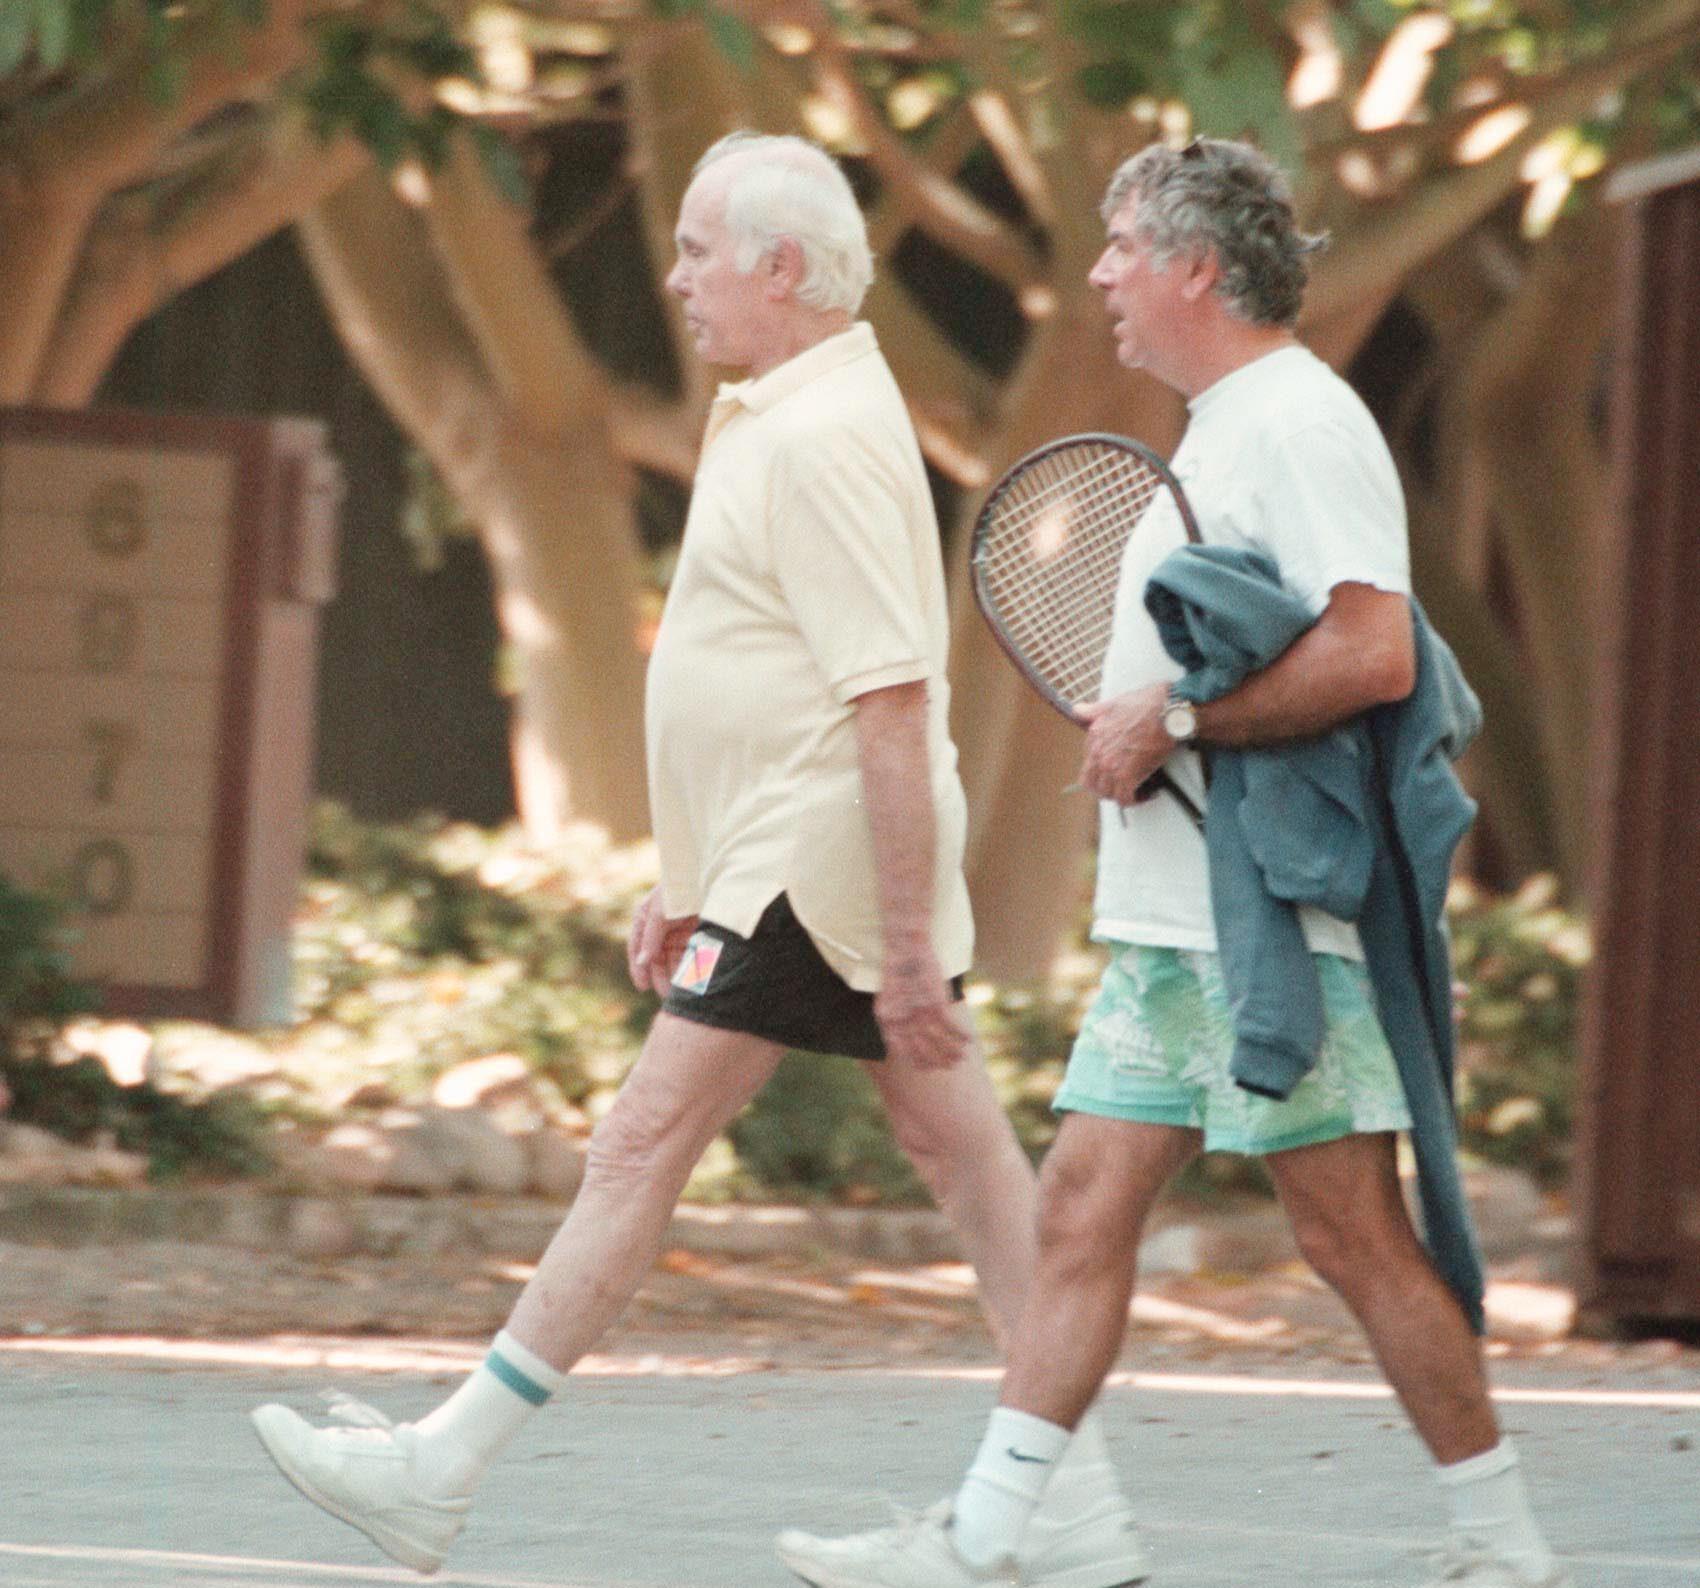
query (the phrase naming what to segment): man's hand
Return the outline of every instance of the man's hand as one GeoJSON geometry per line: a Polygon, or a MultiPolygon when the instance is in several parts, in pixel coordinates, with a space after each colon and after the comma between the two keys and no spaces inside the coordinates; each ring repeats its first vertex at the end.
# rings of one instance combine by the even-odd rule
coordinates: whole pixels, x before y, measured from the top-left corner
{"type": "Polygon", "coordinates": [[[970,1037],[958,1018],[948,985],[929,944],[888,954],[882,970],[882,985],[875,998],[874,1010],[891,1062],[909,1062],[922,1069],[946,1068],[960,1061],[969,1050],[970,1037]]]}
{"type": "Polygon", "coordinates": [[[646,895],[635,913],[627,946],[629,975],[639,991],[653,991],[663,998],[667,995],[671,977],[698,922],[695,915],[668,919],[665,915],[661,891],[658,885],[646,895]]]}
{"type": "Polygon", "coordinates": [[[1163,726],[1162,715],[1168,693],[1168,684],[1158,682],[1119,696],[1082,705],[1079,709],[1088,722],[1087,745],[1079,778],[1080,785],[1100,798],[1125,806],[1150,796],[1149,781],[1173,752],[1175,743],[1163,726]]]}

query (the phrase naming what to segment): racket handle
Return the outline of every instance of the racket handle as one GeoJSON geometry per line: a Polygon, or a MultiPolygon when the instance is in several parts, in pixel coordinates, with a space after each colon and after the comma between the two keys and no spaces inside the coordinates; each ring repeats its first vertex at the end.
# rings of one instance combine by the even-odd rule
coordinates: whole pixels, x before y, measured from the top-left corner
{"type": "MultiPolygon", "coordinates": [[[[1202,834],[1206,825],[1204,815],[1188,794],[1163,770],[1159,769],[1142,785],[1137,797],[1142,800],[1166,791],[1174,797],[1198,831],[1202,834]]],[[[1062,787],[1062,794],[1089,792],[1083,783],[1076,781],[1062,787]]],[[[1124,826],[1126,822],[1126,806],[1119,807],[1124,826]]]]}
{"type": "Polygon", "coordinates": [[[1180,805],[1196,829],[1202,834],[1205,829],[1205,816],[1193,799],[1163,769],[1159,769],[1142,787],[1142,792],[1149,791],[1154,794],[1161,791],[1169,793],[1180,805]]]}

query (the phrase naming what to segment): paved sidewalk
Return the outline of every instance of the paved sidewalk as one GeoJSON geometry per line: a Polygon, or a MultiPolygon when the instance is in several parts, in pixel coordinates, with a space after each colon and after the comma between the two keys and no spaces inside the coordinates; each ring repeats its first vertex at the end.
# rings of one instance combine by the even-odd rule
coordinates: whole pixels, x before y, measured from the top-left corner
{"type": "MultiPolygon", "coordinates": [[[[923,1505],[942,1493],[971,1450],[993,1392],[987,1377],[938,1372],[662,1371],[631,1365],[577,1375],[494,1471],[439,1583],[474,1588],[781,1588],[792,1582],[771,1554],[772,1533],[788,1523],[834,1532],[882,1524],[887,1499],[923,1505]]],[[[0,1377],[0,1583],[19,1588],[351,1588],[354,1584],[420,1582],[298,1498],[268,1465],[244,1416],[256,1401],[280,1398],[310,1411],[327,1381],[403,1417],[417,1415],[442,1393],[425,1379],[269,1366],[126,1369],[100,1358],[9,1358],[0,1377]]],[[[1299,1381],[1225,1372],[1203,1381],[1156,1373],[1110,1389],[1103,1414],[1112,1452],[1149,1532],[1161,1588],[1417,1588],[1441,1527],[1442,1505],[1417,1444],[1365,1371],[1340,1371],[1299,1381]]],[[[1696,1434],[1700,1392],[1594,1398],[1549,1365],[1529,1364],[1515,1374],[1529,1398],[1501,1402],[1556,1544],[1576,1561],[1580,1588],[1693,1588],[1700,1583],[1696,1434]]]]}

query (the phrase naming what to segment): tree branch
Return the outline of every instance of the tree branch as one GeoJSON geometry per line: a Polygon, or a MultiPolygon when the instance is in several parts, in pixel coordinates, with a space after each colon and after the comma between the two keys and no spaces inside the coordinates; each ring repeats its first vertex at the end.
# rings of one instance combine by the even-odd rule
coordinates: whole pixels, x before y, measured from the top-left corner
{"type": "Polygon", "coordinates": [[[370,158],[364,147],[347,136],[327,145],[297,125],[280,136],[267,139],[235,172],[224,170],[162,230],[157,229],[149,205],[138,195],[110,200],[96,220],[41,365],[33,400],[49,405],[80,406],[88,402],[129,332],[156,309],[293,222],[353,178],[370,158]]]}
{"type": "Polygon", "coordinates": [[[846,114],[866,148],[868,159],[888,188],[893,202],[920,228],[944,246],[1019,292],[1042,278],[1045,268],[1033,249],[999,217],[950,180],[917,158],[869,101],[825,6],[811,0],[798,8],[810,21],[817,40],[815,67],[820,86],[846,114]]]}
{"type": "Polygon", "coordinates": [[[0,300],[7,304],[8,331],[0,340],[0,402],[22,400],[33,390],[91,221],[110,193],[144,176],[172,140],[220,106],[274,81],[305,59],[310,48],[300,23],[308,0],[273,0],[266,23],[242,37],[235,51],[214,18],[196,18],[186,25],[179,45],[189,66],[183,90],[164,107],[151,90],[146,62],[138,51],[115,77],[87,93],[67,98],[33,125],[14,132],[0,161],[0,300]]]}
{"type": "Polygon", "coordinates": [[[1700,0],[1672,0],[1637,21],[1625,50],[1580,70],[1552,89],[1524,131],[1489,161],[1444,172],[1390,206],[1363,209],[1364,223],[1345,236],[1322,260],[1309,296],[1308,313],[1317,322],[1349,313],[1358,303],[1383,291],[1387,282],[1400,280],[1491,211],[1520,185],[1520,165],[1529,150],[1552,132],[1585,114],[1606,92],[1676,55],[1693,41],[1700,26],[1700,0]]]}
{"type": "Polygon", "coordinates": [[[398,199],[382,173],[370,167],[303,218],[298,229],[304,252],[340,334],[368,381],[404,430],[416,438],[474,424],[469,416],[491,405],[494,393],[477,344],[465,328],[422,221],[398,199]]]}
{"type": "Polygon", "coordinates": [[[540,432],[561,431],[606,407],[606,377],[579,338],[568,311],[529,232],[529,216],[498,194],[468,138],[455,138],[443,166],[429,177],[431,197],[422,213],[451,292],[503,402],[518,421],[540,432]]]}

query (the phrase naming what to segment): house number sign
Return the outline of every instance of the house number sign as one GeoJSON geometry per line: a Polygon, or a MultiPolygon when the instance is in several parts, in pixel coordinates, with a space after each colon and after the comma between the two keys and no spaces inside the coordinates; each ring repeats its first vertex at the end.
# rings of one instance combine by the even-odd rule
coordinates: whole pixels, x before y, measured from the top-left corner
{"type": "Polygon", "coordinates": [[[248,1024],[288,1017],[288,931],[310,785],[313,660],[318,608],[330,594],[329,561],[338,478],[318,425],[304,421],[198,420],[124,413],[0,410],[0,872],[19,885],[55,891],[73,907],[75,972],[101,983],[112,1013],[189,1015],[248,1024]]]}

